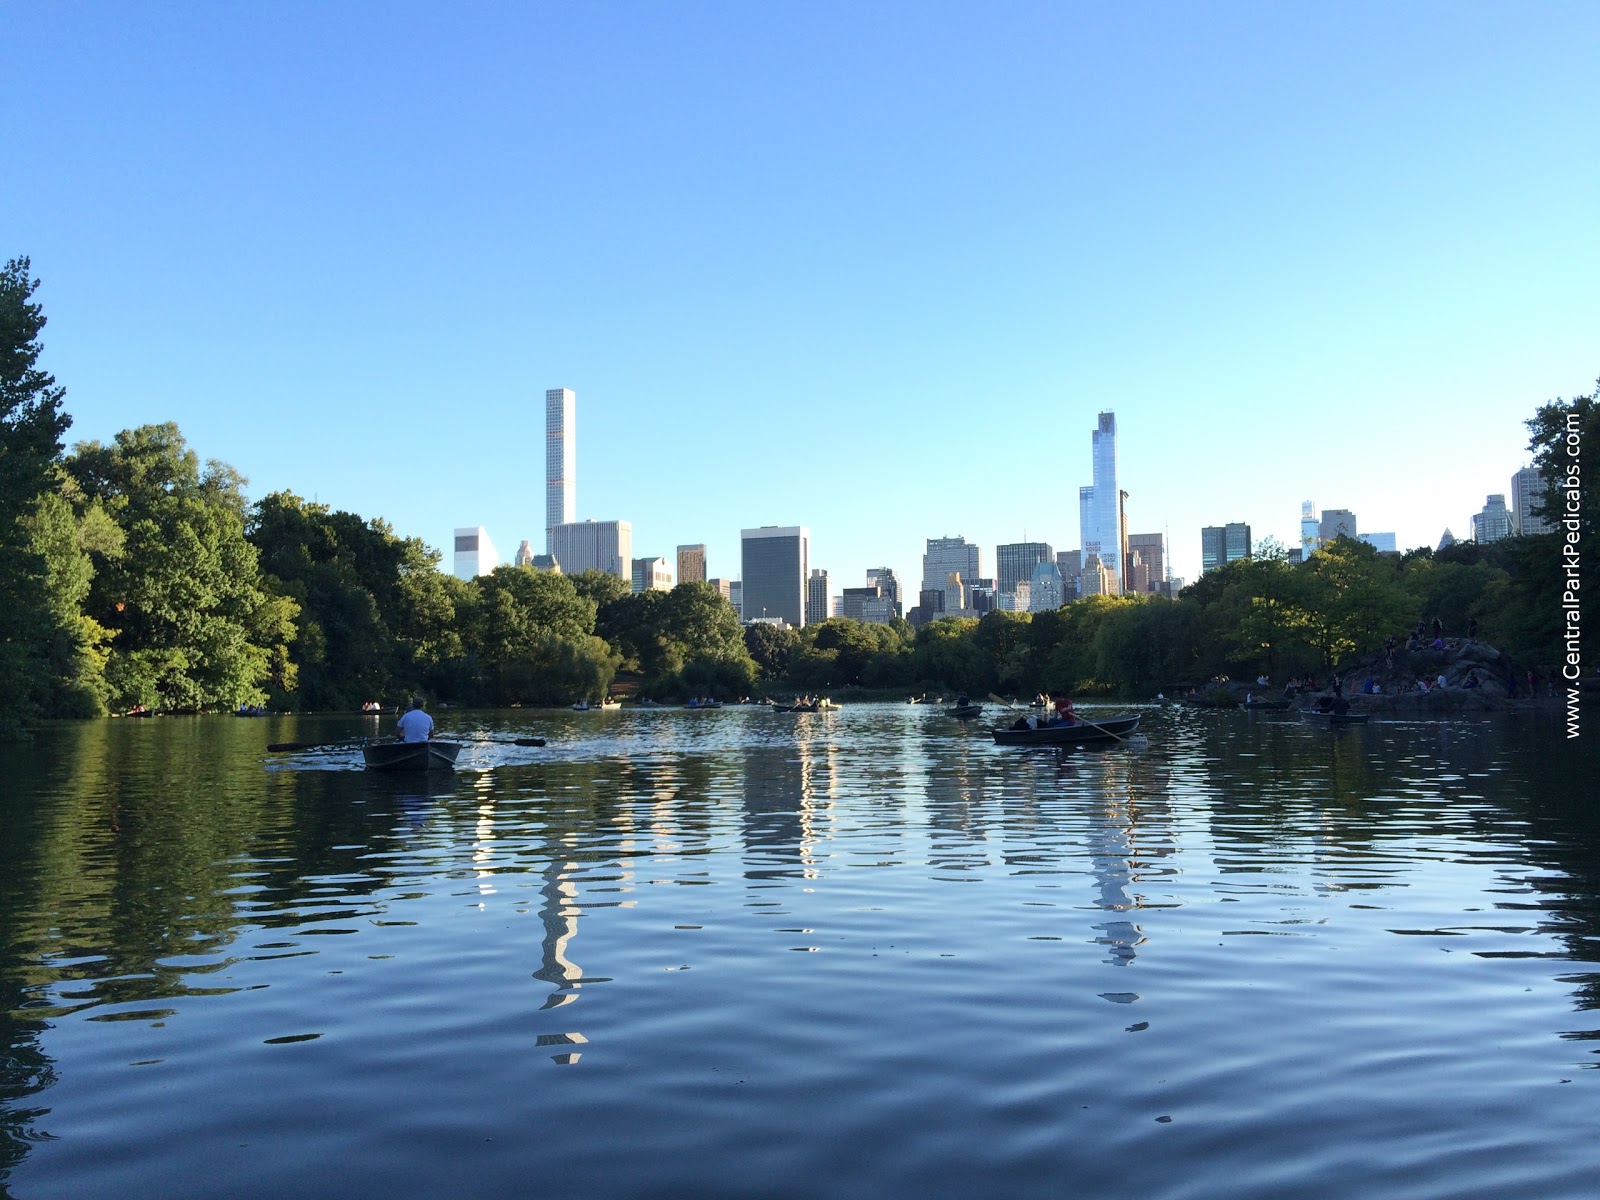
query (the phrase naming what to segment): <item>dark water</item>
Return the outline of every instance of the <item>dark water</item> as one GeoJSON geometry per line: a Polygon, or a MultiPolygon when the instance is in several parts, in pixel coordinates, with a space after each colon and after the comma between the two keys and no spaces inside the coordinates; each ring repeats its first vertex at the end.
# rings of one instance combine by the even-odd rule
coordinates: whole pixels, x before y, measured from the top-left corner
{"type": "Polygon", "coordinates": [[[1480,724],[1387,723],[1330,732],[1268,714],[1151,713],[1148,746],[1068,755],[996,747],[929,708],[893,705],[795,717],[760,711],[442,714],[454,733],[547,735],[546,749],[475,744],[452,777],[425,781],[366,774],[354,752],[268,756],[265,743],[356,733],[360,720],[163,719],[62,726],[0,750],[0,1184],[19,1200],[107,1197],[1591,1197],[1600,1192],[1600,757],[1537,715],[1480,724]]]}

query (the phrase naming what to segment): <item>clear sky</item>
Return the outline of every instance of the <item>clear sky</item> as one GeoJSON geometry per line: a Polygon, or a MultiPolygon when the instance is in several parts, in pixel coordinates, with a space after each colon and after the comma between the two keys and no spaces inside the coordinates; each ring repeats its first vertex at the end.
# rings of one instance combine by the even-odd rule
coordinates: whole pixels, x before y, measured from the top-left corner
{"type": "Polygon", "coordinates": [[[1022,539],[1079,547],[1077,488],[1090,482],[1090,436],[1100,409],[1116,411],[1131,532],[1169,532],[1176,574],[1197,576],[1201,525],[1239,521],[1294,545],[1301,501],[1355,510],[1362,531],[1395,531],[1403,548],[1470,533],[1470,517],[1527,462],[1525,420],[1541,402],[1591,391],[1600,372],[1600,115],[1595,98],[1600,3],[717,3],[274,3],[12,3],[2,5],[0,256],[31,255],[48,319],[44,363],[67,388],[73,441],[174,419],[197,452],[243,471],[252,499],[283,488],[371,517],[448,552],[453,527],[484,524],[504,558],[543,533],[543,390],[566,385],[578,393],[578,517],[631,520],[638,557],[704,541],[711,575],[737,577],[741,527],[804,524],[835,592],[887,564],[915,591],[926,538],[962,534],[984,548],[1022,539]]]}

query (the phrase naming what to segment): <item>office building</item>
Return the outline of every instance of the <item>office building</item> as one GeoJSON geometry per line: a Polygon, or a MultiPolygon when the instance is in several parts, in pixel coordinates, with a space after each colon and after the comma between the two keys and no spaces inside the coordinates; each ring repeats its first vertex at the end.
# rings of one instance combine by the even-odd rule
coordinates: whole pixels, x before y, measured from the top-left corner
{"type": "Polygon", "coordinates": [[[1057,552],[1055,558],[1056,564],[1062,575],[1063,587],[1063,602],[1074,600],[1081,596],[1080,585],[1082,570],[1082,554],[1080,549],[1057,552]]]}
{"type": "Polygon", "coordinates": [[[1202,532],[1202,574],[1227,563],[1251,557],[1251,534],[1249,525],[1245,523],[1230,523],[1222,527],[1203,527],[1202,532]]]}
{"type": "Polygon", "coordinates": [[[678,583],[701,582],[707,581],[706,566],[706,549],[703,543],[691,545],[681,545],[676,548],[677,579],[678,583]]]}
{"type": "Polygon", "coordinates": [[[926,551],[923,558],[921,591],[943,591],[950,572],[958,572],[966,579],[982,576],[981,547],[966,542],[963,536],[926,539],[926,551]]]}
{"type": "Polygon", "coordinates": [[[719,578],[711,578],[705,581],[709,587],[718,592],[723,598],[731,601],[732,593],[732,582],[725,579],[719,578]]]}
{"type": "MultiPolygon", "coordinates": [[[[998,545],[996,552],[996,586],[998,593],[1016,595],[1019,586],[1029,583],[1035,566],[1042,562],[1054,559],[1054,551],[1048,543],[1024,543],[998,545]]],[[[1018,604],[1018,610],[1025,610],[1026,604],[1018,604]]]]}
{"type": "Polygon", "coordinates": [[[454,553],[453,574],[460,579],[467,580],[490,573],[499,563],[498,555],[483,526],[456,528],[454,532],[454,553]]]}
{"type": "Polygon", "coordinates": [[[1511,478],[1512,516],[1512,534],[1528,536],[1554,532],[1555,526],[1548,518],[1536,514],[1546,502],[1546,488],[1542,474],[1532,466],[1520,470],[1511,478]]]}
{"type": "Polygon", "coordinates": [[[868,586],[878,586],[892,607],[894,616],[903,615],[901,585],[892,569],[884,567],[882,568],[868,568],[866,572],[866,582],[868,586]]]}
{"type": "Polygon", "coordinates": [[[1396,552],[1397,542],[1397,535],[1393,532],[1372,532],[1358,535],[1357,540],[1373,546],[1378,552],[1396,552]]]}
{"type": "Polygon", "coordinates": [[[664,556],[654,558],[635,558],[631,560],[631,591],[636,594],[648,591],[671,591],[673,586],[673,579],[669,562],[664,556]]]}
{"type": "Polygon", "coordinates": [[[805,527],[765,526],[741,531],[742,619],[747,622],[778,617],[797,629],[805,625],[805,587],[809,572],[809,530],[805,527]]]}
{"type": "Polygon", "coordinates": [[[1129,562],[1126,583],[1127,590],[1140,594],[1166,593],[1167,570],[1164,534],[1158,533],[1130,534],[1127,539],[1129,562]]]}
{"type": "Polygon", "coordinates": [[[807,582],[805,610],[806,624],[816,624],[828,619],[830,614],[829,605],[829,576],[827,571],[822,569],[812,569],[807,582]]]}
{"type": "Polygon", "coordinates": [[[1304,500],[1301,506],[1300,541],[1301,561],[1308,561],[1321,546],[1320,525],[1315,513],[1313,500],[1304,500]]]}
{"type": "Polygon", "coordinates": [[[1117,580],[1110,570],[1100,562],[1098,554],[1092,552],[1083,554],[1079,580],[1080,597],[1117,594],[1117,580]]]}
{"type": "Polygon", "coordinates": [[[1436,548],[1436,553],[1441,552],[1450,547],[1456,544],[1457,539],[1454,536],[1451,530],[1447,527],[1444,531],[1436,548]]]}
{"type": "Polygon", "coordinates": [[[600,570],[631,581],[632,573],[632,536],[631,523],[626,521],[589,521],[557,524],[551,531],[551,555],[560,565],[561,570],[569,576],[588,570],[600,570]]]}
{"type": "Polygon", "coordinates": [[[1327,509],[1322,511],[1318,529],[1319,544],[1324,547],[1340,536],[1356,539],[1358,535],[1356,515],[1349,510],[1339,509],[1327,509]]]}
{"type": "Polygon", "coordinates": [[[996,609],[996,586],[994,578],[979,578],[968,582],[967,591],[967,603],[973,615],[981,616],[996,609]]]}
{"type": "Polygon", "coordinates": [[[564,387],[546,390],[546,554],[556,554],[554,531],[556,527],[576,522],[575,392],[564,387]]]}
{"type": "Polygon", "coordinates": [[[1486,507],[1472,518],[1473,541],[1484,544],[1505,539],[1511,535],[1511,513],[1507,507],[1504,494],[1492,494],[1487,497],[1486,507]]]}
{"type": "Polygon", "coordinates": [[[1052,612],[1064,603],[1064,582],[1061,571],[1054,560],[1050,559],[1035,565],[1029,583],[1029,612],[1052,612]]]}
{"type": "Polygon", "coordinates": [[[514,558],[514,564],[519,567],[531,566],[534,558],[529,539],[523,539],[520,543],[514,558]]]}
{"type": "Polygon", "coordinates": [[[743,585],[741,580],[729,581],[727,595],[730,603],[743,620],[743,585]]]}
{"type": "Polygon", "coordinates": [[[1080,515],[1081,551],[1085,561],[1090,554],[1097,555],[1100,564],[1108,569],[1116,580],[1113,593],[1121,590],[1121,555],[1123,542],[1122,499],[1118,484],[1118,460],[1115,416],[1113,412],[1101,412],[1097,428],[1092,435],[1092,485],[1080,488],[1080,515]]]}
{"type": "Polygon", "coordinates": [[[847,587],[842,590],[840,614],[844,617],[860,621],[866,619],[864,613],[868,602],[884,600],[884,593],[880,587],[872,583],[866,586],[854,588],[847,587]]]}

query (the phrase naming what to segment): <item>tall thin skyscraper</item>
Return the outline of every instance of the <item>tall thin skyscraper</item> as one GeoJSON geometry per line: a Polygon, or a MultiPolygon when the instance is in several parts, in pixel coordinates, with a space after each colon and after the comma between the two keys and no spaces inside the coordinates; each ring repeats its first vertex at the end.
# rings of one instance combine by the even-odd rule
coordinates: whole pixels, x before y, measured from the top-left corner
{"type": "Polygon", "coordinates": [[[575,392],[564,387],[546,390],[546,554],[555,553],[552,537],[555,526],[576,523],[575,392]]]}
{"type": "Polygon", "coordinates": [[[1120,497],[1117,475],[1117,450],[1115,414],[1109,411],[1098,414],[1098,427],[1092,434],[1092,486],[1080,487],[1080,530],[1082,538],[1081,550],[1086,563],[1088,555],[1094,554],[1115,579],[1114,587],[1121,588],[1123,536],[1120,497]]]}

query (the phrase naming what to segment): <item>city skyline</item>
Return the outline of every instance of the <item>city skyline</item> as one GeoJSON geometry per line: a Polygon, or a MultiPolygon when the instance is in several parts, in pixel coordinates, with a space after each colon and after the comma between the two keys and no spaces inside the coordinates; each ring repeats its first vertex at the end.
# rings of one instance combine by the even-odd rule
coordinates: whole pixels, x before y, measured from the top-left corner
{"type": "Polygon", "coordinates": [[[853,587],[886,562],[911,589],[925,538],[959,533],[989,555],[1006,543],[1083,548],[1077,489],[1095,484],[1083,434],[1114,411],[1127,530],[1166,533],[1171,576],[1199,577],[1199,527],[1236,520],[1293,548],[1305,497],[1345,505],[1406,550],[1462,530],[1529,460],[1523,423],[1543,402],[1590,392],[1600,371],[1600,223],[1593,220],[1600,140],[1586,88],[1600,8],[1562,1],[1511,10],[1485,3],[1126,9],[1023,1],[1000,12],[888,2],[858,11],[755,6],[689,10],[667,23],[633,9],[502,8],[443,14],[400,0],[378,22],[359,9],[133,8],[88,0],[76,6],[7,6],[7,256],[29,255],[47,325],[40,364],[65,386],[70,443],[173,420],[198,456],[234,465],[253,500],[284,489],[417,536],[451,561],[455,526],[483,526],[498,547],[540,549],[538,392],[556,383],[582,396],[584,437],[572,446],[584,493],[571,515],[628,519],[641,556],[704,543],[712,576],[738,571],[740,529],[803,520],[814,532],[811,559],[853,587]]]}

